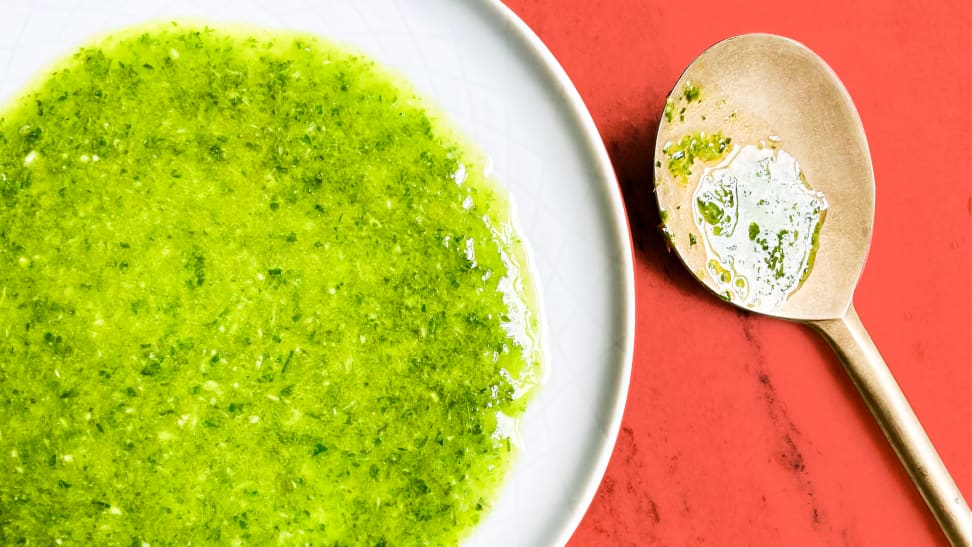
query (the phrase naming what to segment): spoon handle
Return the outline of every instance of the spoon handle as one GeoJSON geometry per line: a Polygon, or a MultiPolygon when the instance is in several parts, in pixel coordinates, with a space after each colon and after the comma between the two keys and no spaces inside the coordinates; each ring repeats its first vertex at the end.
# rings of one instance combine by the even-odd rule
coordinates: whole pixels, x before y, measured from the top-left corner
{"type": "Polygon", "coordinates": [[[962,495],[925,432],[904,395],[851,305],[842,319],[815,321],[810,322],[827,340],[841,359],[852,380],[949,540],[955,546],[972,546],[972,514],[962,495]]]}

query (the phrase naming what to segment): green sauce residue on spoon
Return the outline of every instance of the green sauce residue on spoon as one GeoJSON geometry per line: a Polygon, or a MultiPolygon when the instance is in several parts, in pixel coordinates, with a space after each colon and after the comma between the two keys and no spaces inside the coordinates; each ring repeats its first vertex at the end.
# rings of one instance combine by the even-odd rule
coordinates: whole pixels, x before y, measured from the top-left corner
{"type": "Polygon", "coordinates": [[[508,197],[483,174],[483,161],[431,115],[411,90],[364,58],[303,35],[169,25],[139,28],[87,45],[0,113],[0,425],[0,539],[35,544],[454,544],[488,511],[515,451],[514,425],[541,373],[538,324],[522,246],[513,228],[508,197]]]}
{"type": "Polygon", "coordinates": [[[701,232],[708,258],[706,268],[725,297],[751,308],[763,305],[781,307],[789,295],[801,285],[811,271],[818,243],[818,234],[827,209],[826,199],[807,184],[796,160],[785,151],[748,145],[732,151],[722,163],[714,167],[706,167],[695,190],[693,208],[697,226],[701,232]]]}
{"type": "Polygon", "coordinates": [[[696,160],[703,162],[712,162],[717,161],[726,155],[731,148],[731,139],[722,135],[722,131],[711,134],[699,133],[685,135],[676,142],[670,142],[664,147],[663,152],[666,156],[668,171],[681,182],[683,186],[687,184],[688,177],[692,175],[692,166],[696,160]]]}
{"type": "MultiPolygon", "coordinates": [[[[730,106],[724,99],[708,110],[701,109],[702,88],[691,81],[687,81],[666,100],[662,127],[681,125],[688,115],[704,122],[707,114],[719,113],[725,126],[713,131],[680,131],[668,136],[659,150],[671,179],[680,183],[674,187],[659,187],[659,181],[664,181],[661,158],[655,164],[656,192],[664,192],[668,200],[672,193],[684,195],[675,201],[677,212],[679,199],[692,203],[691,216],[675,222],[682,228],[698,229],[704,245],[697,255],[702,261],[695,273],[701,280],[708,274],[712,281],[710,286],[724,300],[739,303],[751,309],[779,309],[807,278],[813,266],[819,241],[819,233],[828,205],[824,196],[809,186],[796,160],[779,146],[779,136],[768,136],[769,143],[741,145],[723,133],[733,134],[738,128],[735,110],[724,115],[720,111],[730,106]],[[703,172],[694,171],[699,163],[703,172]]],[[[687,253],[699,242],[694,231],[676,233],[672,228],[666,210],[662,207],[660,229],[669,248],[677,248],[682,233],[687,237],[687,253]]]]}

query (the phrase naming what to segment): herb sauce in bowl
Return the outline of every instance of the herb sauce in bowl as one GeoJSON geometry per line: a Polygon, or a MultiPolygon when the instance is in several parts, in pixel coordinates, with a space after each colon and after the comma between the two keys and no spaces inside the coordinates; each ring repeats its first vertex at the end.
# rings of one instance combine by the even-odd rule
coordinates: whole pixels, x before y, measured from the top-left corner
{"type": "Polygon", "coordinates": [[[38,543],[229,544],[445,544],[458,542],[488,509],[516,450],[515,425],[542,373],[535,297],[507,195],[485,174],[485,162],[399,81],[366,58],[304,35],[165,24],[130,30],[85,46],[0,113],[0,473],[0,538],[38,543]]]}

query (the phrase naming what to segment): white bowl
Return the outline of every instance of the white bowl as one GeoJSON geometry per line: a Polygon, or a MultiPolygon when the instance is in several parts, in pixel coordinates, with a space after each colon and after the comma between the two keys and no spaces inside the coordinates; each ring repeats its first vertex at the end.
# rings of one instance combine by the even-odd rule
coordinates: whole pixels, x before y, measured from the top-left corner
{"type": "Polygon", "coordinates": [[[563,70],[542,43],[512,12],[496,1],[416,0],[341,0],[321,2],[298,0],[149,1],[106,0],[47,0],[39,7],[33,2],[5,2],[0,9],[0,100],[9,99],[45,66],[70,52],[95,35],[148,20],[185,18],[248,23],[310,32],[357,48],[401,73],[493,160],[495,178],[510,190],[532,255],[534,277],[541,290],[550,375],[533,399],[520,425],[523,448],[492,511],[465,542],[472,546],[560,545],[567,541],[592,500],[610,457],[622,415],[631,367],[634,330],[634,293],[630,237],[618,186],[606,151],[586,108],[563,70]]]}

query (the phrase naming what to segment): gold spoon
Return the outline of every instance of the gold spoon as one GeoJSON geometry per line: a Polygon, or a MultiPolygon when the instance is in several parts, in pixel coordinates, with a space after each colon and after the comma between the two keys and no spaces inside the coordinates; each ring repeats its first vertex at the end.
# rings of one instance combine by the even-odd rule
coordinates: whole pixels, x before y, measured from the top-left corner
{"type": "MultiPolygon", "coordinates": [[[[655,149],[655,190],[665,233],[684,265],[714,292],[742,307],[765,314],[806,323],[818,330],[830,343],[950,542],[957,546],[972,546],[972,513],[853,308],[852,296],[868,252],[873,223],[875,186],[869,150],[859,116],[844,86],[826,63],[802,44],[775,35],[756,34],[733,37],[708,48],[688,67],[674,87],[659,126],[655,149]],[[715,279],[721,270],[712,266],[708,240],[703,241],[702,215],[692,207],[697,203],[695,192],[706,169],[724,166],[730,156],[718,155],[720,141],[728,153],[747,144],[763,149],[781,149],[797,160],[808,185],[825,196],[828,207],[819,228],[816,250],[805,278],[782,301],[742,302],[715,279]],[[686,139],[714,143],[708,150],[720,157],[688,159],[688,170],[677,170],[678,144],[686,139]],[[729,143],[713,136],[732,138],[729,143]]],[[[737,225],[748,224],[740,214],[737,225]]]]}

